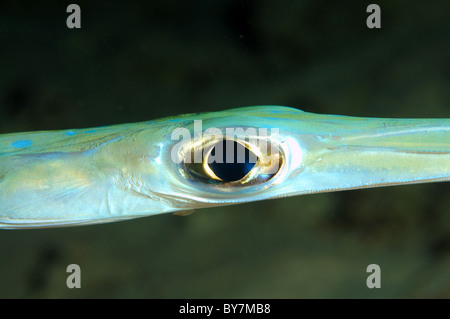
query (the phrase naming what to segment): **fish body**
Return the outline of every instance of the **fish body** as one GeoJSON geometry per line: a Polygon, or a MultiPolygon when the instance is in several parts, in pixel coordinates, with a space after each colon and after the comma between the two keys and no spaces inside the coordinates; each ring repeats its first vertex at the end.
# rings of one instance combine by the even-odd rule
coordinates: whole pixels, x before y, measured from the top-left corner
{"type": "MultiPolygon", "coordinates": [[[[147,122],[82,129],[5,134],[0,136],[0,228],[34,228],[79,225],[116,221],[170,212],[182,212],[200,208],[227,205],[295,195],[371,187],[450,180],[450,119],[386,119],[314,114],[287,107],[275,106],[256,106],[209,113],[190,114],[147,122]],[[258,161],[246,177],[236,181],[224,181],[217,177],[210,180],[190,171],[190,164],[185,163],[185,155],[224,139],[235,141],[255,151],[260,159],[266,156],[259,148],[262,142],[267,142],[275,148],[278,168],[268,175],[265,166],[258,161]],[[222,136],[200,135],[211,128],[224,132],[222,136]],[[233,136],[226,133],[229,128],[238,129],[233,136]],[[260,135],[262,129],[275,134],[260,135]],[[185,132],[191,138],[182,138],[185,132]],[[201,123],[200,134],[198,129],[200,119],[201,123]]],[[[204,163],[194,169],[207,167],[204,163]]]]}

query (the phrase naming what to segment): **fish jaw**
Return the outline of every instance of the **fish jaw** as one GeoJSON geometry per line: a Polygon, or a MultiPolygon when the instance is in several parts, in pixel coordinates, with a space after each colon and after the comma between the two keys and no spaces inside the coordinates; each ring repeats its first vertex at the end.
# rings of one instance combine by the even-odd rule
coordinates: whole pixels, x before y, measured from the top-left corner
{"type": "MultiPolygon", "coordinates": [[[[290,108],[276,107],[248,108],[233,115],[228,110],[225,117],[218,112],[203,118],[203,129],[218,127],[222,129],[229,127],[248,127],[278,129],[278,135],[270,137],[282,151],[284,159],[283,165],[277,174],[270,180],[263,184],[244,187],[231,187],[227,185],[211,185],[188,179],[180,173],[180,166],[166,157],[166,171],[170,173],[168,188],[161,191],[176,204],[176,209],[191,209],[240,203],[289,196],[363,188],[442,181],[448,181],[450,177],[450,121],[446,119],[394,119],[349,117],[345,116],[313,114],[290,108]]],[[[168,147],[174,146],[173,141],[165,141],[168,147]]],[[[194,121],[195,117],[184,120],[194,121]]]]}

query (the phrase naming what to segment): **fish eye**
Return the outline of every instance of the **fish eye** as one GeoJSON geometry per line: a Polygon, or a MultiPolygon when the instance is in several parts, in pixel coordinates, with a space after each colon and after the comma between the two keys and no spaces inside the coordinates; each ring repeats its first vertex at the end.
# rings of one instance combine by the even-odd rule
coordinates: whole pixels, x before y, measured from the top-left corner
{"type": "Polygon", "coordinates": [[[204,168],[211,177],[226,182],[234,182],[242,179],[250,172],[255,165],[258,159],[256,155],[245,146],[233,140],[222,140],[213,146],[210,151],[204,161],[204,168]]]}
{"type": "Polygon", "coordinates": [[[229,186],[250,186],[263,183],[269,180],[277,174],[283,163],[283,154],[279,148],[268,143],[262,147],[261,142],[253,143],[241,140],[229,138],[225,138],[218,140],[210,140],[203,142],[201,146],[191,149],[191,158],[195,158],[195,152],[202,152],[201,158],[201,162],[190,161],[183,163],[181,171],[183,175],[194,181],[199,181],[207,184],[229,186]]]}

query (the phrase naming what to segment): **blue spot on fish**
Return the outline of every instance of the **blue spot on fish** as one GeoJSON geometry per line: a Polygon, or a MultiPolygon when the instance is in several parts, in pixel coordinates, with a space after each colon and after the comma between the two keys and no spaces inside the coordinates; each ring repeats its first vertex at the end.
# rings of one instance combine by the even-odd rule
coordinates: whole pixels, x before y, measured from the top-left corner
{"type": "Polygon", "coordinates": [[[68,136],[72,136],[78,134],[76,132],[72,131],[67,131],[66,134],[68,136]]]}
{"type": "Polygon", "coordinates": [[[93,130],[86,131],[85,133],[93,133],[99,131],[95,129],[91,129],[93,130]]]}
{"type": "Polygon", "coordinates": [[[31,140],[20,140],[13,142],[11,145],[16,148],[23,148],[31,146],[33,144],[31,140]]]}

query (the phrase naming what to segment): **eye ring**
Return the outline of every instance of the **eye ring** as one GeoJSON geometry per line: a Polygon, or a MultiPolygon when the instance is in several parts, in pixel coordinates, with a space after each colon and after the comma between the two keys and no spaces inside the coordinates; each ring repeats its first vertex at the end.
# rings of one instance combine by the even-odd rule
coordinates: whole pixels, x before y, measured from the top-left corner
{"type": "Polygon", "coordinates": [[[190,154],[190,159],[195,158],[195,152],[202,152],[202,159],[201,163],[197,163],[189,161],[182,161],[180,169],[183,176],[192,182],[199,182],[221,188],[225,190],[231,187],[245,187],[252,186],[264,183],[272,179],[281,169],[284,164],[284,156],[281,148],[269,140],[258,140],[250,142],[232,137],[225,137],[218,139],[210,139],[202,141],[201,144],[190,144],[190,148],[183,151],[184,154],[190,154]],[[235,179],[223,179],[221,174],[217,174],[208,162],[208,160],[215,147],[221,143],[228,143],[233,142],[234,146],[243,148],[257,159],[254,164],[239,178],[235,179]]]}
{"type": "Polygon", "coordinates": [[[212,178],[224,182],[237,182],[245,179],[246,177],[252,170],[259,160],[258,156],[251,151],[246,145],[234,139],[223,139],[212,145],[205,154],[203,158],[203,168],[206,174],[212,178]]]}

